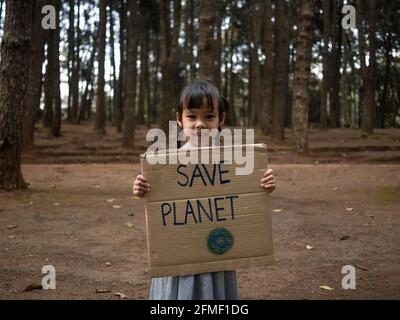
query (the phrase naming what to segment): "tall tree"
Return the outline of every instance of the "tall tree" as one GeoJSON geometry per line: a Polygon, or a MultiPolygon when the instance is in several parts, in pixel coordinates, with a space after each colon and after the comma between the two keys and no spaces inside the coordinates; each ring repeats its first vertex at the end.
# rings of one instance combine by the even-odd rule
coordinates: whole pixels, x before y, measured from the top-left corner
{"type": "Polygon", "coordinates": [[[122,147],[130,148],[134,146],[134,142],[136,123],[135,115],[136,103],[137,75],[137,69],[136,65],[137,59],[137,43],[138,39],[137,34],[137,9],[138,7],[137,0],[128,0],[127,4],[129,12],[128,21],[128,41],[127,45],[128,49],[127,60],[126,89],[126,94],[124,104],[124,113],[123,128],[122,147]]]}
{"type": "Polygon", "coordinates": [[[329,53],[330,31],[331,20],[330,17],[330,0],[323,0],[323,63],[323,76],[320,93],[321,92],[320,118],[320,129],[326,130],[328,126],[328,121],[327,112],[329,97],[330,89],[330,72],[329,53]]]}
{"type": "Polygon", "coordinates": [[[67,117],[68,121],[73,121],[73,109],[72,111],[73,99],[74,83],[73,83],[75,76],[75,7],[74,0],[68,0],[69,14],[68,42],[68,83],[69,91],[68,98],[67,117]]]}
{"type": "Polygon", "coordinates": [[[118,78],[114,86],[114,97],[113,101],[114,107],[113,106],[114,114],[114,118],[113,116],[114,124],[118,132],[122,132],[122,128],[123,112],[125,73],[126,73],[125,68],[126,56],[125,52],[126,44],[126,35],[125,37],[126,29],[126,4],[124,0],[121,0],[118,5],[119,21],[119,50],[120,54],[118,78]]]}
{"type": "Polygon", "coordinates": [[[275,52],[274,75],[273,100],[272,137],[275,139],[284,140],[285,115],[286,103],[287,103],[288,83],[289,59],[289,31],[288,20],[286,12],[286,1],[276,1],[275,38],[275,52]]]}
{"type": "Polygon", "coordinates": [[[251,72],[250,87],[251,111],[250,109],[250,126],[254,127],[259,126],[260,122],[260,114],[262,106],[261,78],[260,73],[260,64],[259,60],[258,55],[260,40],[260,4],[258,0],[250,0],[249,3],[248,19],[249,31],[249,38],[250,42],[249,46],[250,56],[250,67],[251,72]]]}
{"type": "Polygon", "coordinates": [[[181,1],[177,0],[173,0],[173,17],[171,20],[170,4],[170,0],[162,0],[161,3],[160,25],[161,29],[161,37],[160,41],[161,45],[161,62],[160,60],[162,76],[162,105],[160,121],[160,125],[163,130],[167,132],[168,130],[168,121],[172,119],[172,107],[174,104],[174,94],[175,90],[174,83],[174,78],[176,70],[176,55],[178,44],[180,25],[181,1]],[[173,18],[173,28],[171,28],[171,21],[173,18]]]}
{"type": "Polygon", "coordinates": [[[292,118],[293,141],[296,148],[297,152],[306,152],[308,147],[308,105],[309,101],[308,86],[310,75],[311,51],[313,39],[313,32],[314,0],[301,0],[296,44],[297,42],[296,58],[293,83],[292,118]]]}
{"type": "Polygon", "coordinates": [[[185,55],[184,53],[185,62],[186,82],[188,82],[194,78],[194,62],[193,49],[194,43],[193,39],[194,27],[194,10],[195,4],[193,0],[186,0],[185,14],[186,18],[185,19],[185,24],[184,28],[185,32],[185,55]]]}
{"type": "Polygon", "coordinates": [[[81,37],[80,18],[80,13],[81,5],[79,0],[76,7],[78,7],[76,20],[75,33],[74,38],[75,38],[73,51],[72,52],[73,57],[72,62],[73,62],[72,67],[72,105],[71,109],[72,117],[72,122],[75,123],[80,122],[78,121],[79,99],[79,92],[80,70],[81,61],[80,58],[81,37]]]}
{"type": "Polygon", "coordinates": [[[22,189],[27,187],[22,175],[21,168],[21,155],[22,131],[24,112],[24,101],[26,93],[28,74],[30,59],[32,20],[34,5],[34,0],[10,0],[6,2],[6,15],[4,25],[4,33],[1,44],[0,79],[0,190],[22,189]]]}
{"type": "Polygon", "coordinates": [[[51,132],[54,137],[59,137],[61,134],[61,105],[60,82],[60,60],[59,55],[60,33],[60,0],[53,0],[56,11],[56,29],[52,30],[53,53],[53,62],[52,60],[53,68],[53,107],[51,127],[51,132]]]}
{"type": "Polygon", "coordinates": [[[54,86],[53,87],[54,79],[53,80],[54,72],[54,58],[55,60],[54,53],[54,42],[52,38],[53,36],[53,29],[47,35],[47,62],[45,75],[44,86],[44,107],[42,119],[42,123],[44,128],[50,128],[53,116],[53,112],[54,86]]]}
{"type": "Polygon", "coordinates": [[[357,14],[356,18],[358,30],[361,72],[363,83],[363,95],[362,104],[363,108],[361,124],[361,131],[367,134],[372,134],[375,125],[376,115],[375,95],[376,87],[376,8],[376,4],[375,0],[370,0],[368,3],[368,17],[369,53],[369,66],[366,65],[365,54],[365,39],[363,21],[365,17],[363,5],[360,0],[357,0],[357,14]]]}
{"type": "Polygon", "coordinates": [[[341,72],[340,74],[342,51],[342,35],[340,21],[341,16],[339,10],[342,8],[343,0],[339,0],[337,1],[333,1],[332,16],[332,46],[331,63],[332,67],[331,72],[331,82],[329,98],[330,100],[329,104],[330,106],[330,124],[332,128],[336,128],[340,127],[340,99],[339,95],[340,91],[340,84],[341,72]]]}
{"type": "Polygon", "coordinates": [[[263,18],[264,32],[263,45],[265,57],[264,70],[264,88],[263,93],[264,93],[262,113],[261,114],[261,129],[264,134],[270,134],[272,125],[273,95],[273,80],[274,78],[273,73],[274,69],[273,54],[273,37],[272,14],[272,7],[271,0],[264,0],[263,3],[263,8],[264,20],[263,18]]]}
{"type": "Polygon", "coordinates": [[[216,60],[217,56],[216,50],[218,50],[218,46],[216,44],[216,38],[213,37],[216,34],[217,16],[220,12],[219,7],[220,4],[216,1],[210,0],[205,0],[200,2],[200,14],[199,37],[199,46],[198,50],[199,64],[199,79],[206,79],[210,80],[216,84],[219,82],[218,72],[217,68],[220,68],[219,61],[216,60]]]}
{"type": "Polygon", "coordinates": [[[98,134],[102,135],[106,133],[105,127],[106,123],[105,95],[104,86],[105,88],[105,51],[106,29],[106,0],[100,0],[99,17],[100,15],[99,26],[98,68],[97,89],[96,102],[96,110],[95,129],[98,134]]]}
{"type": "Polygon", "coordinates": [[[40,103],[42,84],[42,65],[45,59],[44,48],[46,40],[46,33],[49,32],[42,27],[42,16],[41,11],[46,2],[45,0],[36,0],[32,24],[33,31],[32,34],[33,39],[30,57],[30,64],[28,78],[28,83],[25,100],[23,134],[23,142],[24,146],[32,146],[34,141],[34,137],[35,123],[38,117],[38,112],[40,107],[40,103]]]}

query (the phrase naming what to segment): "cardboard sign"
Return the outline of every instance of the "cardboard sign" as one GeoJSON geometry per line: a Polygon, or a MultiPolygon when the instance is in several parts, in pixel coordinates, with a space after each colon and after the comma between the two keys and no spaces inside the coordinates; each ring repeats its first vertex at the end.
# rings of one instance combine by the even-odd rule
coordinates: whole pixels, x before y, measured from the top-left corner
{"type": "MultiPolygon", "coordinates": [[[[254,169],[250,175],[237,175],[235,169],[244,166],[236,164],[233,158],[230,164],[223,160],[234,146],[208,148],[211,156],[212,149],[219,148],[221,161],[213,164],[209,157],[208,164],[180,164],[149,164],[152,156],[144,154],[141,160],[142,173],[149,181],[152,190],[145,195],[146,223],[149,269],[150,277],[186,275],[244,268],[254,266],[273,264],[273,250],[271,216],[268,200],[269,195],[260,186],[260,181],[267,167],[267,147],[262,144],[255,144],[252,153],[246,157],[254,157],[254,169]]],[[[164,152],[169,155],[175,152],[175,157],[178,151],[164,152]]],[[[246,151],[246,146],[242,145],[243,155],[246,151]]],[[[187,153],[194,152],[190,148],[187,153]]]]}

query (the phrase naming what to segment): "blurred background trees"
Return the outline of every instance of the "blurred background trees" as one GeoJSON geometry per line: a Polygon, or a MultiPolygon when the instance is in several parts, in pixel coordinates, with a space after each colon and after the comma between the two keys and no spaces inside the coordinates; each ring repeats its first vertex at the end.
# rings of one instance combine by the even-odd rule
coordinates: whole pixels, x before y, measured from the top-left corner
{"type": "MultiPolygon", "coordinates": [[[[121,145],[132,149],[135,141],[135,130],[138,125],[157,126],[166,129],[169,120],[173,120],[180,90],[192,79],[208,79],[215,83],[230,103],[231,111],[226,122],[229,126],[254,128],[276,140],[285,140],[285,128],[293,128],[293,143],[299,152],[307,152],[307,127],[315,127],[325,130],[331,128],[359,128],[362,135],[366,137],[373,133],[374,128],[400,127],[400,80],[399,47],[400,33],[398,21],[400,10],[400,2],[385,0],[353,1],[339,0],[220,0],[216,1],[172,0],[85,0],[34,0],[30,13],[31,25],[23,25],[32,31],[27,68],[19,75],[27,82],[21,109],[14,107],[23,128],[21,144],[26,148],[34,145],[35,126],[42,124],[54,138],[63,134],[62,125],[67,122],[77,126],[90,121],[99,136],[106,134],[107,130],[115,130],[121,133],[121,145]],[[56,8],[56,29],[42,29],[43,6],[50,4],[56,8]],[[342,24],[344,5],[353,5],[356,10],[356,28],[344,29],[342,24]]],[[[9,7],[19,1],[0,1],[1,65],[14,68],[4,55],[13,30],[7,29],[7,17],[12,14],[9,7]]],[[[11,94],[2,82],[2,101],[11,94]]],[[[0,125],[2,131],[7,124],[2,118],[0,125]]],[[[1,80],[7,82],[8,74],[3,74],[1,80]]],[[[24,50],[17,46],[12,50],[24,50]]]]}

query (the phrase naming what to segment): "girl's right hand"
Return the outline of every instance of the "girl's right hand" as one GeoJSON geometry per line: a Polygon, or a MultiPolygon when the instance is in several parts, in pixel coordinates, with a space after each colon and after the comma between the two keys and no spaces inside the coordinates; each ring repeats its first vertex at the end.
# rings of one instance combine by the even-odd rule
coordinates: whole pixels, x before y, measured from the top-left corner
{"type": "Polygon", "coordinates": [[[150,185],[145,177],[141,175],[138,175],[135,180],[133,186],[133,195],[137,197],[142,197],[145,193],[150,191],[150,185]]]}

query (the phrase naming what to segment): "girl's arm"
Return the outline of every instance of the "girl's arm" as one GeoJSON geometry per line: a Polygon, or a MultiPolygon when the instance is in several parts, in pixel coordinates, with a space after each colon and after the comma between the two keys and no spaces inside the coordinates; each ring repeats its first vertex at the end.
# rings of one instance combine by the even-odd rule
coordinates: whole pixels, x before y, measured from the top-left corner
{"type": "Polygon", "coordinates": [[[269,170],[266,170],[262,179],[261,180],[261,187],[266,191],[269,193],[270,193],[276,188],[272,169],[267,169],[269,170]]]}
{"type": "Polygon", "coordinates": [[[150,185],[145,177],[141,175],[138,175],[135,180],[133,184],[133,195],[137,197],[142,197],[145,193],[150,191],[150,185]]]}

